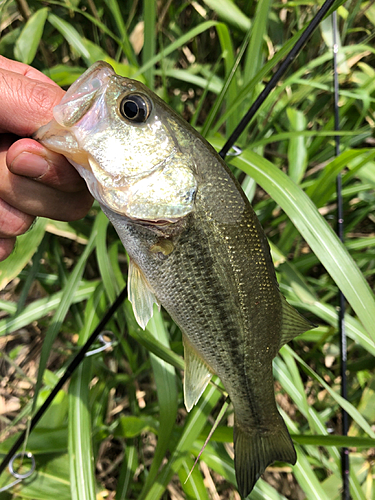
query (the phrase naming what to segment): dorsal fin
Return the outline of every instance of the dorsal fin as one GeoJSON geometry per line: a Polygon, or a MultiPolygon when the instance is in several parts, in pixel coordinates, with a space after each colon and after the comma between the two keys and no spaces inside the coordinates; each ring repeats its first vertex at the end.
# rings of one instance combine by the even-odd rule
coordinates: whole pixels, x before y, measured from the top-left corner
{"type": "Polygon", "coordinates": [[[282,303],[282,319],[281,336],[279,349],[285,344],[291,340],[304,332],[309,330],[315,327],[312,323],[307,320],[293,307],[286,301],[284,297],[280,294],[281,299],[282,303]]]}
{"type": "Polygon", "coordinates": [[[139,267],[130,259],[128,274],[128,298],[132,305],[134,314],[137,321],[140,326],[144,330],[153,313],[153,304],[156,303],[160,310],[160,306],[155,295],[151,289],[139,267]]]}
{"type": "Polygon", "coordinates": [[[210,380],[213,375],[208,366],[196,352],[184,334],[183,335],[185,369],[184,376],[184,400],[187,411],[189,412],[198,401],[210,380]]]}

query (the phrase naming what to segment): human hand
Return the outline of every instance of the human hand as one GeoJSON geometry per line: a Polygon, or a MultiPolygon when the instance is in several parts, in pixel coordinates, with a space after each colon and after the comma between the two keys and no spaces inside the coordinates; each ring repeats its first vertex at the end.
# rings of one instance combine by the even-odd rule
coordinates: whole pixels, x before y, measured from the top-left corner
{"type": "Polygon", "coordinates": [[[92,198],[87,189],[84,181],[64,157],[48,150],[36,141],[26,138],[52,119],[52,108],[59,103],[64,94],[63,90],[45,75],[25,64],[10,60],[0,56],[0,230],[0,261],[6,259],[12,251],[17,237],[27,231],[37,215],[58,220],[70,221],[82,218],[91,207],[92,198]]]}

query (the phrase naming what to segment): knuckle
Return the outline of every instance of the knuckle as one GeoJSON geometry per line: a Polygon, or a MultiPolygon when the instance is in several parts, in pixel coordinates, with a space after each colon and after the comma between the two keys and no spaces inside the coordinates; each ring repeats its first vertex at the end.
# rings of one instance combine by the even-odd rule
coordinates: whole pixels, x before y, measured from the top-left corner
{"type": "Polygon", "coordinates": [[[20,235],[25,233],[28,230],[34,219],[34,217],[30,216],[19,211],[0,199],[0,238],[13,238],[20,235]]]}
{"type": "Polygon", "coordinates": [[[9,238],[19,236],[26,232],[30,225],[24,221],[13,217],[9,220],[0,220],[0,234],[2,237],[9,238]]]}
{"type": "Polygon", "coordinates": [[[10,238],[8,239],[0,239],[0,262],[3,261],[10,256],[10,255],[14,249],[16,239],[14,238],[10,238]]]}
{"type": "Polygon", "coordinates": [[[52,108],[57,104],[58,100],[55,92],[51,92],[51,87],[44,83],[36,81],[29,81],[27,85],[24,86],[24,98],[28,105],[29,111],[35,114],[37,112],[38,116],[42,116],[45,117],[47,113],[52,115],[52,108]]]}

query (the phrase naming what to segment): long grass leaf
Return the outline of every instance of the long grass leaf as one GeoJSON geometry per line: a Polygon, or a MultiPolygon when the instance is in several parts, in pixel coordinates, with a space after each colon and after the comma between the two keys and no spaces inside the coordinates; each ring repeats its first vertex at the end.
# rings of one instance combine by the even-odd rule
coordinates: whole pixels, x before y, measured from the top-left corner
{"type": "MultiPolygon", "coordinates": [[[[291,437],[296,443],[300,445],[329,446],[355,448],[372,448],[375,444],[375,438],[356,436],[344,436],[337,434],[328,434],[328,430],[326,434],[316,434],[312,435],[306,434],[298,434],[291,432],[291,437]]],[[[229,443],[233,442],[233,428],[224,426],[221,426],[216,429],[211,438],[211,442],[229,443]]],[[[203,442],[212,428],[207,424],[202,431],[198,439],[203,442]]],[[[200,452],[200,445],[196,444],[194,448],[200,452]]]]}
{"type": "MultiPolygon", "coordinates": [[[[10,333],[23,327],[48,315],[52,311],[56,310],[61,303],[63,295],[62,291],[49,296],[39,299],[26,306],[20,314],[4,319],[0,320],[0,336],[10,333]]],[[[71,302],[73,304],[81,302],[87,299],[95,290],[97,283],[98,282],[86,283],[82,281],[72,295],[71,302]]]]}
{"type": "Polygon", "coordinates": [[[121,466],[116,492],[116,500],[127,500],[127,498],[130,498],[129,491],[131,484],[133,478],[136,472],[138,465],[137,455],[137,451],[136,447],[133,443],[128,440],[126,444],[125,453],[125,458],[121,466]]]}
{"type": "MultiPolygon", "coordinates": [[[[144,26],[144,42],[142,54],[142,58],[143,68],[151,60],[152,60],[155,54],[156,44],[155,34],[156,16],[156,3],[152,0],[143,0],[144,26]]],[[[154,68],[152,64],[143,72],[147,82],[149,88],[152,90],[154,89],[154,68]]]]}
{"type": "Polygon", "coordinates": [[[226,22],[233,27],[242,31],[246,32],[250,29],[251,23],[250,19],[246,16],[234,2],[230,0],[204,0],[205,4],[216,12],[221,19],[226,22]]]}
{"type": "Polygon", "coordinates": [[[74,27],[63,19],[59,17],[52,13],[48,13],[48,20],[64,37],[68,42],[85,60],[88,65],[94,62],[91,58],[90,54],[85,45],[80,34],[78,32],[74,27]]]}
{"type": "Polygon", "coordinates": [[[299,484],[302,488],[308,500],[330,500],[330,497],[328,497],[320,483],[317,477],[313,471],[309,462],[306,456],[298,446],[296,449],[297,453],[297,463],[293,466],[293,470],[299,484]]]}
{"type": "Polygon", "coordinates": [[[305,139],[299,132],[304,131],[306,127],[306,119],[302,111],[289,107],[287,110],[287,114],[289,121],[291,130],[298,132],[290,139],[288,147],[288,169],[289,177],[297,184],[299,184],[303,177],[307,166],[308,157],[305,139]]]}
{"type": "Polygon", "coordinates": [[[201,431],[207,419],[208,415],[220,397],[219,393],[213,386],[209,386],[201,398],[198,404],[192,412],[184,426],[181,436],[175,449],[169,461],[159,474],[157,483],[153,484],[144,500],[159,500],[166,488],[174,473],[178,471],[182,465],[184,455],[189,449],[201,431]]]}
{"type": "Polygon", "coordinates": [[[98,264],[106,293],[110,302],[113,302],[119,292],[113,270],[110,262],[106,245],[106,233],[109,222],[108,218],[104,214],[103,212],[99,212],[95,220],[94,228],[97,232],[96,252],[98,264]]]}
{"type": "Polygon", "coordinates": [[[17,39],[14,49],[14,54],[17,60],[27,64],[31,64],[35,57],[43,32],[48,13],[49,8],[42,8],[38,10],[29,18],[17,39]]]}
{"type": "MultiPolygon", "coordinates": [[[[232,52],[233,50],[229,34],[227,27],[219,24],[216,27],[222,46],[223,54],[223,58],[227,61],[226,78],[221,90],[202,128],[201,132],[204,137],[207,135],[225,97],[227,96],[227,106],[230,107],[237,97],[237,88],[234,78],[238,69],[249,40],[250,34],[250,30],[247,34],[244,39],[236,58],[234,59],[232,52]]],[[[236,125],[232,119],[228,119],[227,126],[228,133],[229,132],[233,131],[236,125]]]]}
{"type": "Polygon", "coordinates": [[[192,84],[198,87],[204,88],[216,94],[219,94],[223,86],[222,81],[214,76],[209,80],[206,78],[193,73],[177,69],[169,69],[167,68],[162,71],[158,70],[155,70],[155,74],[159,76],[164,75],[184,82],[192,84]]]}
{"type": "Polygon", "coordinates": [[[336,401],[371,438],[375,440],[375,433],[372,429],[370,425],[354,406],[337,393],[313,370],[288,346],[283,346],[283,350],[288,350],[291,355],[299,362],[307,373],[321,384],[336,401]]]}
{"type": "Polygon", "coordinates": [[[47,331],[45,340],[43,344],[39,365],[37,382],[35,389],[35,394],[37,395],[42,382],[43,375],[47,362],[50,351],[71,304],[72,304],[72,299],[81,279],[87,259],[94,248],[96,243],[96,231],[92,231],[90,238],[87,245],[79,259],[68,280],[65,286],[61,299],[50,326],[47,331]]]}
{"type": "Polygon", "coordinates": [[[34,225],[32,231],[29,231],[18,237],[14,252],[4,261],[0,262],[0,290],[2,290],[12,279],[16,277],[27,264],[37,249],[45,233],[46,219],[39,218],[34,225]]]}
{"type": "MultiPolygon", "coordinates": [[[[50,5],[55,5],[63,7],[79,14],[83,16],[91,22],[93,26],[96,26],[102,31],[114,40],[122,49],[124,53],[128,55],[133,52],[130,43],[128,39],[122,39],[118,37],[108,29],[107,25],[95,17],[86,12],[83,9],[75,7],[71,2],[67,7],[67,5],[57,1],[49,0],[50,5]]],[[[80,36],[76,37],[76,29],[72,32],[66,32],[72,41],[72,46],[75,47],[76,40],[78,40],[78,44],[81,43],[85,46],[86,44],[86,39],[82,39],[80,36]]],[[[137,62],[134,55],[132,57],[128,57],[132,65],[136,67],[138,66],[137,62]]],[[[64,36],[65,24],[61,26],[62,33],[64,36]]],[[[75,48],[80,53],[79,45],[75,48]]],[[[70,43],[68,38],[65,39],[70,43]]],[[[82,53],[82,57],[86,58],[85,57],[82,53]]],[[[108,57],[106,60],[112,58],[108,57]]],[[[55,26],[58,30],[57,26],[55,26]]],[[[90,62],[87,64],[91,64],[90,62]]]]}
{"type": "MultiPolygon", "coordinates": [[[[70,467],[71,489],[72,500],[92,500],[95,496],[95,478],[93,458],[91,423],[91,411],[89,401],[89,390],[91,378],[91,370],[92,360],[89,358],[83,361],[72,376],[69,387],[69,451],[70,467]]],[[[79,335],[78,341],[78,345],[82,346],[88,338],[100,319],[96,311],[104,309],[99,307],[99,303],[103,298],[102,290],[99,286],[90,298],[86,306],[84,326],[79,335]]]]}
{"type": "Polygon", "coordinates": [[[132,46],[129,39],[126,27],[121,11],[119,4],[116,0],[104,0],[110,10],[113,16],[122,41],[122,49],[126,57],[130,62],[133,66],[137,67],[138,63],[132,46]]]}
{"type": "Polygon", "coordinates": [[[189,457],[185,457],[181,462],[181,466],[178,472],[180,480],[181,486],[186,496],[186,500],[209,500],[208,492],[199,469],[195,467],[188,480],[186,482],[186,477],[188,476],[194,465],[194,461],[189,457]]]}
{"type": "Polygon", "coordinates": [[[257,2],[255,15],[253,21],[251,32],[251,37],[248,49],[246,55],[246,59],[243,77],[245,82],[247,82],[251,80],[259,70],[263,64],[262,49],[267,32],[267,27],[269,20],[271,0],[262,0],[257,2]]]}
{"type": "MultiPolygon", "coordinates": [[[[143,491],[145,494],[153,483],[158,473],[163,460],[170,445],[171,438],[177,416],[178,404],[178,399],[176,375],[174,367],[153,354],[150,354],[151,365],[153,369],[159,404],[159,418],[158,441],[153,460],[143,491]]],[[[148,331],[162,344],[169,348],[169,343],[168,334],[165,328],[161,314],[156,305],[154,305],[153,315],[147,326],[148,331]]],[[[139,500],[144,496],[141,494],[139,500]]]]}
{"type": "Polygon", "coordinates": [[[137,71],[133,77],[136,78],[140,74],[142,74],[157,63],[179,48],[187,43],[191,39],[196,37],[200,34],[214,26],[218,23],[214,21],[208,21],[203,23],[202,23],[186,33],[173,42],[161,52],[154,56],[137,71]]]}

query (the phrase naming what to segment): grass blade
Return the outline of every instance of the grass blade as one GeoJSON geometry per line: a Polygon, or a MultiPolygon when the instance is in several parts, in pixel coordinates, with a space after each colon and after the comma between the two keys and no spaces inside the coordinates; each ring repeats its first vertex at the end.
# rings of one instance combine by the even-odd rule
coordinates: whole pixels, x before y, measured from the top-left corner
{"type": "MultiPolygon", "coordinates": [[[[91,411],[89,401],[89,390],[91,378],[91,368],[92,360],[88,357],[80,365],[72,377],[69,386],[69,452],[71,487],[72,500],[92,500],[95,496],[95,470],[93,461],[93,457],[91,423],[91,411]]],[[[88,302],[86,308],[84,322],[84,326],[79,335],[78,344],[80,347],[84,344],[99,321],[98,312],[103,310],[103,299],[102,288],[99,286],[88,302]],[[102,300],[102,307],[98,307],[102,300]]]]}
{"type": "Polygon", "coordinates": [[[75,28],[70,24],[63,19],[49,12],[48,16],[48,20],[64,37],[72,47],[75,50],[85,59],[87,65],[91,64],[96,61],[92,60],[89,52],[86,47],[84,42],[81,36],[75,28]]]}
{"type": "Polygon", "coordinates": [[[154,56],[137,71],[133,77],[134,79],[140,74],[144,74],[147,70],[182,46],[205,31],[209,30],[213,26],[217,25],[217,22],[213,21],[208,21],[203,23],[202,23],[186,33],[172,43],[161,52],[154,56]]]}
{"type": "MultiPolygon", "coordinates": [[[[156,5],[156,2],[153,0],[144,0],[143,4],[144,12],[144,42],[142,54],[142,61],[144,67],[148,62],[148,61],[152,60],[155,54],[156,43],[155,36],[156,5]]],[[[147,82],[148,87],[152,90],[154,89],[154,66],[150,66],[143,72],[147,82]]]]}
{"type": "MultiPolygon", "coordinates": [[[[229,33],[227,27],[220,24],[216,26],[221,41],[223,53],[227,54],[225,58],[227,62],[226,67],[227,77],[217,98],[202,128],[201,134],[206,137],[226,95],[227,95],[227,106],[230,107],[232,102],[234,102],[237,96],[237,90],[234,78],[238,69],[249,40],[250,34],[250,30],[247,34],[242,44],[237,56],[234,61],[231,52],[233,51],[229,33]]],[[[228,132],[230,132],[235,128],[236,124],[232,118],[228,119],[227,128],[228,132]]]]}
{"type": "Polygon", "coordinates": [[[55,313],[51,324],[46,333],[46,337],[44,341],[39,364],[37,383],[36,382],[34,402],[41,386],[44,371],[47,363],[48,357],[55,339],[58,334],[69,308],[72,303],[72,299],[81,279],[87,259],[95,246],[97,233],[96,231],[92,231],[89,241],[84,251],[78,261],[66,284],[58,307],[55,313]]]}
{"type": "Polygon", "coordinates": [[[189,457],[185,457],[181,462],[181,466],[178,473],[180,480],[181,486],[186,496],[186,500],[209,500],[208,492],[202,478],[202,476],[198,468],[196,466],[186,482],[186,478],[189,474],[195,462],[189,457]]]}
{"type": "Polygon", "coordinates": [[[218,17],[240,31],[246,32],[250,29],[251,23],[250,19],[246,16],[243,13],[236,5],[233,1],[229,0],[204,0],[205,4],[217,13],[218,17]]]}
{"type": "Polygon", "coordinates": [[[49,8],[43,8],[38,10],[28,19],[17,40],[14,49],[14,54],[16,59],[26,64],[31,64],[35,57],[43,32],[48,13],[49,8]]]}
{"type": "Polygon", "coordinates": [[[284,346],[283,349],[288,350],[291,355],[299,362],[307,373],[321,384],[337,402],[351,417],[371,438],[375,439],[375,433],[371,427],[368,423],[355,407],[337,393],[315,372],[288,346],[284,346]]]}
{"type": "MultiPolygon", "coordinates": [[[[45,297],[27,305],[21,313],[15,316],[1,320],[0,323],[0,336],[8,334],[44,317],[57,308],[61,303],[63,295],[62,291],[54,294],[49,297],[45,297]]],[[[97,282],[85,283],[81,282],[73,293],[71,299],[72,304],[81,302],[87,299],[95,290],[97,282]]]]}
{"type": "MultiPolygon", "coordinates": [[[[170,445],[171,437],[174,430],[174,425],[176,420],[178,407],[178,399],[176,375],[174,367],[153,354],[150,354],[151,365],[153,369],[159,404],[159,420],[158,441],[153,460],[148,476],[143,489],[143,493],[139,499],[143,498],[145,494],[155,480],[165,455],[170,445]]],[[[153,315],[147,326],[148,331],[163,345],[170,349],[169,343],[168,334],[165,328],[162,316],[155,303],[154,308],[153,315]]]]}
{"type": "MultiPolygon", "coordinates": [[[[308,158],[307,154],[307,150],[304,136],[297,134],[290,139],[288,149],[288,169],[289,177],[297,184],[299,184],[305,173],[308,158]]],[[[300,132],[305,130],[307,125],[305,116],[302,112],[289,106],[287,110],[287,115],[290,123],[290,127],[292,131],[300,132]]]]}
{"type": "Polygon", "coordinates": [[[331,500],[329,496],[326,494],[317,477],[313,471],[309,462],[306,456],[300,448],[296,446],[297,456],[297,461],[293,468],[294,473],[308,500],[331,500]]]}
{"type": "Polygon", "coordinates": [[[199,401],[198,405],[190,414],[188,420],[185,424],[180,438],[176,447],[167,465],[160,471],[157,482],[152,485],[145,500],[159,500],[167,486],[173,476],[180,468],[184,459],[184,455],[190,448],[201,431],[205,423],[210,412],[219,399],[220,395],[214,386],[209,386],[199,401]]]}
{"type": "Polygon", "coordinates": [[[4,289],[7,284],[18,275],[27,264],[37,249],[45,233],[46,219],[42,218],[39,218],[34,225],[32,231],[29,231],[17,238],[15,249],[11,255],[4,261],[0,262],[0,290],[4,289]]]}

